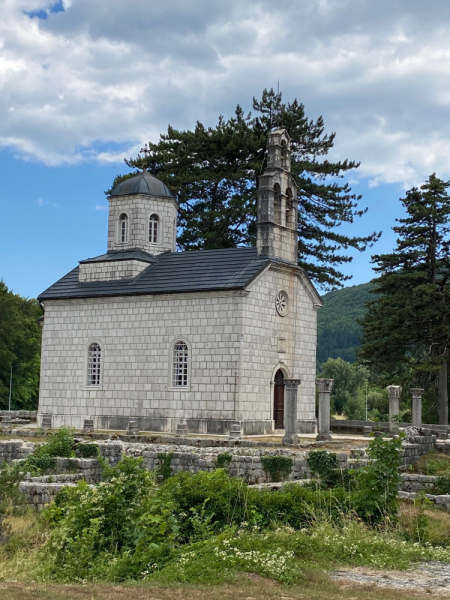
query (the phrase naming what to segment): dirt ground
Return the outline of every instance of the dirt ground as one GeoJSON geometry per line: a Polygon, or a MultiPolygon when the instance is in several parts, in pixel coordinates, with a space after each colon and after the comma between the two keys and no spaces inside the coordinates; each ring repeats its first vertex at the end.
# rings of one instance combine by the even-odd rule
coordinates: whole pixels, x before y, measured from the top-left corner
{"type": "MultiPolygon", "coordinates": [[[[402,591],[395,589],[381,589],[371,585],[360,585],[350,582],[336,583],[325,580],[309,581],[299,586],[289,588],[283,587],[271,581],[252,575],[242,577],[242,582],[214,587],[174,587],[166,588],[145,586],[111,585],[71,585],[25,584],[0,582],[0,599],[5,600],[201,600],[395,600],[420,599],[434,597],[433,593],[402,591]]],[[[450,592],[448,596],[440,594],[439,598],[450,597],[450,592]]]]}

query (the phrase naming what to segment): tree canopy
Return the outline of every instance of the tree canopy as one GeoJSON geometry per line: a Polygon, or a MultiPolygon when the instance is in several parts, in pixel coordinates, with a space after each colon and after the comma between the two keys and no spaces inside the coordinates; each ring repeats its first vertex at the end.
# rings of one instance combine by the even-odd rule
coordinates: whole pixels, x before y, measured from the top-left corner
{"type": "MultiPolygon", "coordinates": [[[[352,223],[355,217],[361,216],[366,210],[359,207],[361,196],[354,194],[348,184],[342,180],[349,171],[358,167],[359,163],[349,160],[333,162],[325,158],[334,145],[335,133],[326,134],[322,116],[315,120],[306,118],[304,105],[295,100],[291,103],[283,103],[281,93],[275,93],[272,89],[263,91],[261,100],[253,99],[253,110],[256,115],[246,114],[238,105],[233,116],[227,120],[220,116],[216,127],[207,127],[198,121],[193,131],[180,131],[170,126],[157,143],[149,143],[147,151],[125,161],[130,168],[145,168],[164,182],[176,194],[180,207],[178,223],[179,230],[178,243],[181,250],[206,249],[252,245],[256,243],[256,198],[257,178],[265,169],[268,132],[274,127],[285,127],[291,137],[292,168],[298,187],[299,220],[298,225],[298,262],[316,282],[327,289],[339,288],[349,277],[340,270],[341,264],[351,262],[351,257],[344,251],[350,248],[362,251],[379,239],[379,233],[351,237],[340,232],[339,224],[352,223]]],[[[111,189],[118,183],[135,173],[117,176],[111,189]]]]}
{"type": "Polygon", "coordinates": [[[26,299],[8,290],[4,282],[0,280],[0,407],[3,409],[8,408],[11,366],[13,370],[12,403],[12,409],[21,409],[33,410],[37,409],[39,388],[40,349],[41,330],[37,322],[41,312],[38,302],[33,299],[26,299]]]}
{"type": "Polygon", "coordinates": [[[437,389],[439,398],[439,422],[448,424],[447,366],[450,338],[450,239],[450,199],[447,191],[450,183],[442,180],[433,173],[420,188],[412,188],[401,201],[406,210],[407,217],[396,220],[399,224],[392,229],[399,235],[393,253],[372,256],[372,261],[380,277],[373,281],[377,298],[368,304],[368,310],[362,322],[363,331],[360,357],[381,376],[385,375],[399,383],[404,382],[430,390],[437,389]]]}

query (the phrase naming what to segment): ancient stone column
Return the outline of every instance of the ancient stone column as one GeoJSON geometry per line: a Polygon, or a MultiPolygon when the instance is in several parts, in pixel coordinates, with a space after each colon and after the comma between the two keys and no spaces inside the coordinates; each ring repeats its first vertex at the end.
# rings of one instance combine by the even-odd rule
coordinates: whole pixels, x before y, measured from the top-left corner
{"type": "Polygon", "coordinates": [[[283,438],[283,444],[293,444],[298,442],[299,440],[297,433],[297,408],[298,400],[297,396],[299,383],[301,383],[301,379],[284,379],[285,389],[285,434],[283,438]]]}
{"type": "Polygon", "coordinates": [[[139,432],[139,421],[136,419],[129,419],[128,422],[127,429],[126,433],[129,435],[137,435],[139,432]]]}
{"type": "Polygon", "coordinates": [[[425,389],[417,388],[411,388],[410,392],[412,396],[412,425],[416,427],[422,427],[422,397],[425,389]]]}
{"type": "Polygon", "coordinates": [[[332,438],[330,431],[330,398],[334,380],[330,379],[319,378],[315,380],[318,388],[319,396],[318,434],[316,437],[317,441],[331,440],[332,438]]]}
{"type": "Polygon", "coordinates": [[[181,419],[181,421],[177,424],[176,433],[176,437],[187,437],[187,424],[185,420],[186,419],[181,419]]]}
{"type": "Polygon", "coordinates": [[[89,418],[85,418],[87,419],[84,419],[83,424],[82,433],[86,433],[85,434],[89,433],[93,433],[94,429],[94,423],[93,419],[89,418]]]}
{"type": "Polygon", "coordinates": [[[43,413],[41,425],[42,430],[46,431],[50,429],[52,429],[52,414],[50,413],[45,413],[44,415],[43,413]]]}
{"type": "Polygon", "coordinates": [[[241,422],[237,421],[233,423],[232,422],[229,434],[229,439],[230,441],[237,440],[242,438],[242,427],[241,422]]]}
{"type": "Polygon", "coordinates": [[[398,431],[398,423],[396,420],[399,415],[399,401],[402,390],[400,386],[391,385],[386,388],[389,396],[389,431],[398,431]]]}

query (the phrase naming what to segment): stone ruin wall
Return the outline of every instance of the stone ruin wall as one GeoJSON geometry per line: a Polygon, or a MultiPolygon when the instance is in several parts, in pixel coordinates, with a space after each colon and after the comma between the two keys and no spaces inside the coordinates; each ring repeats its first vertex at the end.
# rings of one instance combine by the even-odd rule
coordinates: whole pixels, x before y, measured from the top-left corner
{"type": "MultiPolygon", "coordinates": [[[[142,457],[145,468],[152,470],[158,469],[164,461],[164,457],[171,453],[170,467],[172,474],[182,471],[194,473],[201,471],[211,471],[217,468],[217,457],[221,454],[230,454],[231,460],[227,466],[227,472],[233,476],[243,477],[250,485],[270,483],[270,479],[263,468],[261,456],[284,456],[292,459],[292,467],[289,480],[304,480],[310,478],[310,471],[307,459],[310,451],[281,448],[265,448],[238,446],[228,447],[214,446],[197,447],[193,445],[184,445],[183,440],[174,443],[157,444],[127,443],[119,440],[89,441],[98,445],[102,457],[108,460],[111,465],[116,465],[125,456],[142,457]]],[[[41,477],[26,477],[19,485],[19,489],[24,495],[28,504],[38,509],[51,502],[62,487],[75,485],[78,480],[84,479],[91,484],[98,482],[101,477],[101,467],[97,459],[57,458],[56,463],[55,474],[41,477]]],[[[434,448],[436,436],[426,435],[408,437],[404,445],[402,469],[405,469],[434,448]]],[[[10,463],[24,459],[33,451],[34,442],[12,439],[0,442],[0,464],[4,461],[10,463]]],[[[336,453],[341,469],[358,468],[367,464],[367,456],[364,451],[355,450],[350,458],[346,453],[336,453]]],[[[421,476],[404,475],[409,478],[421,476]]],[[[408,488],[402,487],[406,494],[408,488]]]]}

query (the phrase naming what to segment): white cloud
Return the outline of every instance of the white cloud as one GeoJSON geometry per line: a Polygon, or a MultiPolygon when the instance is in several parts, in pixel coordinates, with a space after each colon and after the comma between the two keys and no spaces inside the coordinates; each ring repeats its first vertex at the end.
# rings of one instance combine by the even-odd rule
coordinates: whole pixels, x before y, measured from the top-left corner
{"type": "Polygon", "coordinates": [[[36,201],[37,205],[40,207],[45,206],[49,206],[55,208],[59,208],[60,206],[60,204],[59,203],[46,201],[39,197],[36,201]]]}
{"type": "Polygon", "coordinates": [[[101,210],[99,211],[108,210],[108,206],[106,205],[95,205],[95,210],[101,210]]]}
{"type": "Polygon", "coordinates": [[[335,157],[351,157],[362,162],[358,177],[369,177],[372,185],[396,181],[407,187],[435,171],[442,176],[450,174],[450,4],[445,0],[434,0],[432,10],[420,0],[322,0],[318,2],[281,0],[276,4],[268,0],[230,1],[208,0],[165,0],[133,0],[130,4],[119,0],[64,0],[65,12],[51,13],[52,0],[3,0],[0,28],[0,147],[11,149],[19,157],[51,165],[74,164],[95,161],[104,164],[121,163],[124,156],[134,156],[144,140],[156,140],[169,124],[182,128],[192,127],[197,119],[212,125],[220,114],[230,114],[238,102],[249,108],[251,98],[280,80],[286,101],[298,97],[311,117],[323,114],[327,131],[337,131],[335,157]],[[47,14],[47,19],[31,18],[25,13],[42,10],[47,14]]]}

